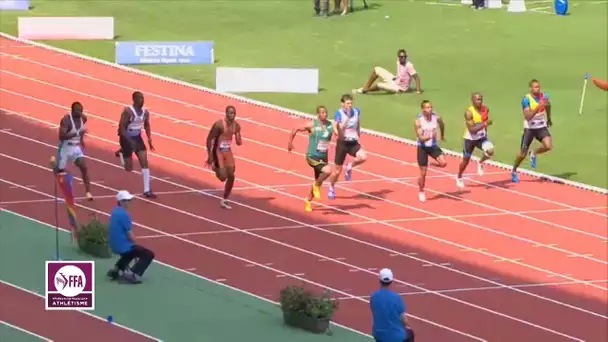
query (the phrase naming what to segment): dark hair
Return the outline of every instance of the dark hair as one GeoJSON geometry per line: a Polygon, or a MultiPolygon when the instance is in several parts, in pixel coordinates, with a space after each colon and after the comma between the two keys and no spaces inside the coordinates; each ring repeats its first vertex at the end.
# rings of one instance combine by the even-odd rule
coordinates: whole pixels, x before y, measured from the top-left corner
{"type": "Polygon", "coordinates": [[[320,111],[321,109],[325,109],[326,113],[327,112],[327,108],[323,105],[319,105],[318,107],[317,105],[316,112],[317,114],[321,112],[320,111]]]}
{"type": "Polygon", "coordinates": [[[428,100],[423,100],[421,103],[421,108],[423,108],[425,104],[430,103],[432,102],[428,100]]]}
{"type": "Polygon", "coordinates": [[[529,83],[530,88],[532,85],[532,84],[537,83],[538,83],[540,82],[536,79],[532,79],[529,83]]]}
{"type": "Polygon", "coordinates": [[[143,94],[139,91],[135,91],[134,93],[133,91],[132,98],[134,101],[136,97],[136,96],[140,96],[143,97],[143,94]]]}
{"type": "Polygon", "coordinates": [[[379,282],[382,288],[383,287],[389,287],[392,283],[392,281],[388,282],[384,282],[380,280],[379,282]]]}
{"type": "Polygon", "coordinates": [[[402,53],[407,55],[407,53],[405,49],[399,49],[397,55],[402,54],[402,53]]]}
{"type": "Polygon", "coordinates": [[[227,105],[229,106],[226,106],[225,111],[227,114],[230,109],[232,109],[236,114],[236,108],[232,105],[227,105]]]}
{"type": "Polygon", "coordinates": [[[75,103],[74,101],[71,105],[71,110],[74,111],[77,106],[80,106],[81,108],[83,107],[81,103],[77,101],[75,103]]]}
{"type": "Polygon", "coordinates": [[[351,100],[352,102],[353,98],[352,95],[348,94],[343,94],[345,95],[342,95],[340,100],[341,102],[342,103],[343,103],[348,100],[351,100]]]}

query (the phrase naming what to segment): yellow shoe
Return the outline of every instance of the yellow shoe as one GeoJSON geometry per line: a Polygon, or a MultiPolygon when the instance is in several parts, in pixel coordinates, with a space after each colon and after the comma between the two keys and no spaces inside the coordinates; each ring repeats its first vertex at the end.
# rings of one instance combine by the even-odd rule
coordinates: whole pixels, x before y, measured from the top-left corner
{"type": "Polygon", "coordinates": [[[313,183],[312,189],[313,195],[315,199],[319,200],[321,197],[321,190],[319,186],[315,183],[314,185],[313,183]]]}
{"type": "Polygon", "coordinates": [[[312,212],[312,202],[308,201],[305,201],[305,211],[308,212],[312,212]]]}

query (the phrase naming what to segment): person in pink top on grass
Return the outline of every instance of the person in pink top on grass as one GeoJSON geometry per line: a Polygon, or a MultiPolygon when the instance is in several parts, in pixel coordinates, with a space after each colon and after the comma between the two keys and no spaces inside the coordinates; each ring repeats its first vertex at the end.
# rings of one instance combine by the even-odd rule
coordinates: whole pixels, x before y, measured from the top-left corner
{"type": "Polygon", "coordinates": [[[382,90],[391,93],[405,93],[412,92],[412,80],[415,80],[415,92],[419,94],[421,93],[420,78],[412,63],[407,58],[407,52],[403,49],[399,49],[397,56],[397,77],[385,69],[381,67],[376,66],[370,77],[364,87],[353,90],[353,93],[360,94],[382,90]],[[380,79],[380,81],[376,83],[375,82],[380,79]]]}

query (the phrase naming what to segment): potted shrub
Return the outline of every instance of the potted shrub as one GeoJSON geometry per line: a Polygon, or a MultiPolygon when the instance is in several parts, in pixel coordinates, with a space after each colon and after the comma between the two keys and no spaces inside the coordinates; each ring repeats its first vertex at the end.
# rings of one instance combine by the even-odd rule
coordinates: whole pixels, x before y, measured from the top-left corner
{"type": "Polygon", "coordinates": [[[90,222],[85,225],[82,225],[78,233],[78,244],[80,249],[87,254],[100,258],[110,258],[112,255],[108,245],[108,226],[100,221],[95,215],[90,222]]]}
{"type": "Polygon", "coordinates": [[[319,334],[324,333],[329,333],[330,323],[332,317],[340,305],[337,300],[331,298],[329,291],[321,295],[316,295],[302,287],[296,286],[287,286],[280,291],[280,303],[283,314],[284,321],[287,325],[295,327],[311,332],[319,334]]]}

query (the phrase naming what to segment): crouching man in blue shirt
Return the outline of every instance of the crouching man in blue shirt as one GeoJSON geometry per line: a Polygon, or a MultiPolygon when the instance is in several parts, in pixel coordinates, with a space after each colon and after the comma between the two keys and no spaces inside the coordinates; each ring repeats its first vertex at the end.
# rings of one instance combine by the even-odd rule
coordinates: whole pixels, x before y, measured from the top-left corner
{"type": "Polygon", "coordinates": [[[393,279],[393,272],[389,269],[385,268],[380,271],[379,275],[380,285],[380,289],[373,293],[370,299],[370,307],[373,318],[373,323],[372,334],[376,342],[414,342],[414,333],[408,326],[406,314],[406,307],[400,295],[390,289],[393,279]]]}
{"type": "Polygon", "coordinates": [[[155,256],[152,251],[142,246],[135,244],[135,237],[132,231],[132,221],[130,215],[127,210],[134,196],[127,191],[118,191],[116,197],[117,205],[111,213],[109,227],[109,244],[112,251],[120,256],[114,268],[109,271],[108,275],[112,280],[116,280],[122,273],[124,278],[132,283],[141,283],[141,279],[144,273],[151,263],[155,256]],[[128,271],[128,266],[133,259],[137,259],[135,265],[128,271]]]}

